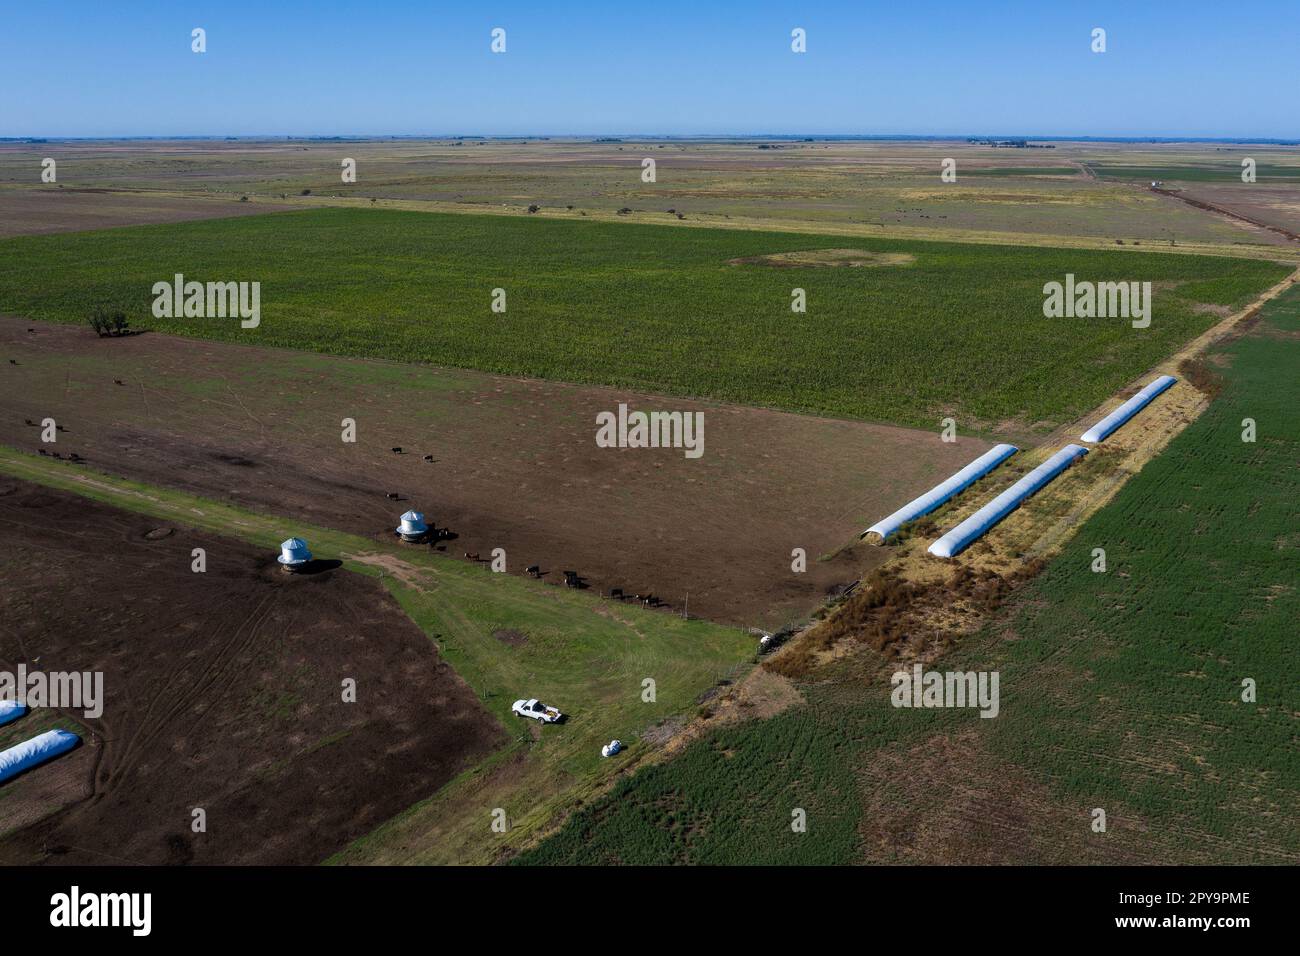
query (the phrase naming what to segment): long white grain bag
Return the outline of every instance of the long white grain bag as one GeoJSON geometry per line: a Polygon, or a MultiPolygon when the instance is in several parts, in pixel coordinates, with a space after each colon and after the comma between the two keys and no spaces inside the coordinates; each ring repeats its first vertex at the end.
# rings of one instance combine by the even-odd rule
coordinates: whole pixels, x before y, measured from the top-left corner
{"type": "Polygon", "coordinates": [[[932,544],[927,552],[940,557],[950,558],[959,553],[989,530],[1014,510],[1027,498],[1050,482],[1080,457],[1088,453],[1086,448],[1071,444],[1057,452],[983,507],[932,544]]]}
{"type": "Polygon", "coordinates": [[[26,705],[10,700],[0,700],[0,727],[23,716],[27,711],[26,705]]]}
{"type": "Polygon", "coordinates": [[[898,510],[861,533],[860,538],[872,534],[878,535],[882,542],[908,522],[935,510],[947,501],[993,470],[1004,461],[1018,451],[1017,447],[1009,444],[999,444],[938,485],[908,503],[898,510]]]}
{"type": "Polygon", "coordinates": [[[1081,440],[1091,443],[1096,443],[1103,440],[1129,420],[1156,397],[1175,383],[1177,379],[1167,374],[1156,379],[1119,407],[1082,434],[1081,440]]]}
{"type": "Polygon", "coordinates": [[[39,765],[68,751],[77,745],[79,738],[76,734],[62,730],[51,730],[0,752],[0,784],[32,767],[39,765]]]}

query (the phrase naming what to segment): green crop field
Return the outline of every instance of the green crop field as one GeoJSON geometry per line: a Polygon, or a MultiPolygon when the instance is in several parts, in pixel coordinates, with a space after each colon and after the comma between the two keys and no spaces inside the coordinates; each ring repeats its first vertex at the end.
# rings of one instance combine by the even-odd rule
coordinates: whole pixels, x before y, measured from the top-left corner
{"type": "MultiPolygon", "coordinates": [[[[1266,307],[1260,327],[1225,350],[1224,389],[1206,412],[1087,522],[1058,559],[983,633],[969,641],[939,669],[997,670],[1001,677],[1001,715],[986,721],[970,711],[913,711],[888,706],[885,661],[868,678],[833,667],[803,689],[808,703],[774,718],[722,729],[692,745],[679,758],[622,780],[610,796],[577,813],[561,831],[519,859],[524,863],[838,863],[861,859],[887,860],[908,846],[881,847],[863,839],[872,805],[919,829],[938,829],[949,794],[995,793],[981,808],[984,817],[1010,820],[1011,831],[995,831],[999,854],[1029,862],[1292,863],[1300,862],[1300,701],[1295,626],[1300,614],[1296,569],[1300,538],[1300,377],[1300,292],[1299,287],[1266,307]],[[1109,815],[1106,834],[1091,833],[1091,809],[1100,807],[1109,815]],[[793,807],[807,811],[807,833],[790,829],[793,807]],[[1107,572],[1091,571],[1095,547],[1107,549],[1107,572]],[[1257,441],[1242,442],[1242,420],[1256,421],[1257,441]],[[1028,811],[1019,790],[1044,789],[1028,811]],[[1242,700],[1246,679],[1256,682],[1257,700],[1242,700]],[[949,748],[966,734],[970,756],[949,748]]],[[[981,839],[981,815],[967,811],[958,817],[965,851],[981,839]]]]}
{"type": "Polygon", "coordinates": [[[1048,693],[1020,691],[1010,705],[1021,719],[995,723],[992,743],[1003,753],[1025,752],[1062,788],[1081,797],[1119,796],[1140,815],[1201,834],[1235,857],[1271,862],[1300,855],[1300,753],[1294,745],[1300,729],[1296,624],[1300,619],[1300,469],[1300,377],[1300,287],[1265,307],[1261,327],[1227,349],[1226,388],[1205,413],[1092,519],[1037,584],[1007,628],[1035,639],[1009,644],[1008,668],[1053,675],[1048,693]],[[1104,575],[1090,571],[1091,550],[1105,547],[1110,568],[1104,575]],[[1258,685],[1258,702],[1242,702],[1242,684],[1248,677],[1258,685]],[[1243,419],[1256,421],[1257,441],[1243,442],[1243,419]]]}
{"type": "Polygon", "coordinates": [[[716,731],[667,763],[652,766],[620,781],[608,795],[574,814],[560,831],[514,861],[526,865],[652,865],[675,864],[732,865],[818,865],[852,863],[858,855],[861,802],[855,776],[870,742],[898,738],[932,723],[927,712],[914,712],[923,719],[909,726],[895,719],[899,712],[867,703],[861,691],[850,699],[832,687],[808,688],[809,704],[776,717],[716,731]],[[794,809],[805,811],[808,831],[797,834],[791,827],[794,809]]]}
{"type": "Polygon", "coordinates": [[[1287,273],[1284,265],[1211,257],[900,241],[556,220],[337,208],[54,236],[26,236],[0,241],[0,313],[79,323],[96,304],[123,308],[136,328],[334,353],[396,358],[581,383],[634,387],[837,416],[932,427],[942,415],[957,414],[961,427],[983,431],[1008,420],[1039,431],[1082,414],[1218,319],[1199,305],[1238,307],[1287,273]],[[1157,284],[1152,326],[1135,331],[1126,319],[1049,319],[1042,316],[1043,284],[1066,276],[1095,281],[1151,281],[1157,284]],[[261,282],[261,326],[246,331],[232,318],[153,318],[153,285],[178,273],[190,280],[261,282]],[[847,248],[910,255],[911,263],[848,268],[729,264],[729,260],[784,252],[847,248]],[[791,312],[791,293],[797,287],[807,290],[807,313],[791,312]],[[506,313],[490,310],[495,288],[506,290],[506,313]]]}

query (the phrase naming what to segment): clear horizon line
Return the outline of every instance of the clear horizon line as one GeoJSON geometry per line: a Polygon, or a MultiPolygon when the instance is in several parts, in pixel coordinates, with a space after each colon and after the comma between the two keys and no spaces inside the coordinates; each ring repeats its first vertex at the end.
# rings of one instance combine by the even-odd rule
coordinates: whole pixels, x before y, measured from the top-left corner
{"type": "Polygon", "coordinates": [[[245,140],[266,139],[289,140],[477,139],[488,140],[549,139],[743,140],[884,141],[970,141],[1081,142],[1207,142],[1300,145],[1300,138],[1269,136],[1230,136],[1202,134],[1072,134],[988,133],[823,133],[743,132],[686,133],[642,132],[537,132],[486,133],[468,132],[446,133],[433,132],[405,133],[192,133],[122,133],[83,135],[32,134],[0,134],[0,142],[47,141],[182,140],[245,140]]]}

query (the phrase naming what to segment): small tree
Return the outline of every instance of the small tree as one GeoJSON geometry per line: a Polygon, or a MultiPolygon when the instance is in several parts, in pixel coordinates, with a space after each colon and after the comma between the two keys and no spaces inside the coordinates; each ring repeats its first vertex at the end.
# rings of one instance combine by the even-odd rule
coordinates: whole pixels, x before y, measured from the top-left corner
{"type": "Polygon", "coordinates": [[[89,324],[99,337],[120,336],[129,333],[129,321],[125,313],[120,310],[111,310],[103,306],[95,306],[88,317],[89,324]]]}
{"type": "Polygon", "coordinates": [[[91,312],[87,320],[98,337],[102,337],[108,334],[109,328],[109,320],[107,310],[102,307],[96,307],[91,312]]]}

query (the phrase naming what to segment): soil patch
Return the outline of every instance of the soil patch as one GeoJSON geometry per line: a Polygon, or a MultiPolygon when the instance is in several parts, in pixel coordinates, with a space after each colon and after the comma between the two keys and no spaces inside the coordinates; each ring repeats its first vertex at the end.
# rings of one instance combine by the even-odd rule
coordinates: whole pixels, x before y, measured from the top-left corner
{"type": "Polygon", "coordinates": [[[862,831],[867,862],[924,865],[987,865],[1134,864],[1146,861],[1141,821],[1124,818],[1126,823],[1101,839],[1089,829],[1088,805],[1069,806],[1029,773],[987,752],[980,730],[966,730],[956,734],[935,736],[908,748],[885,747],[864,761],[862,785],[866,795],[862,831]]]}
{"type": "MultiPolygon", "coordinates": [[[[471,763],[504,742],[505,733],[377,581],[344,571],[301,577],[274,570],[274,555],[214,535],[178,529],[163,539],[149,540],[150,518],[20,482],[16,493],[0,499],[0,667],[103,672],[103,716],[89,720],[78,710],[58,713],[83,725],[83,748],[4,786],[0,845],[0,863],[315,864],[430,794],[471,763]],[[207,572],[193,573],[191,550],[206,549],[207,572]],[[206,812],[207,832],[195,834],[191,827],[195,807],[206,812]],[[356,680],[356,703],[343,702],[343,680],[356,680]]],[[[35,727],[47,710],[20,719],[35,727]]]]}
{"type": "Polygon", "coordinates": [[[780,268],[834,267],[850,268],[910,265],[915,262],[915,256],[907,253],[874,252],[854,249],[818,249],[738,258],[727,260],[730,265],[756,265],[780,268]]]}

